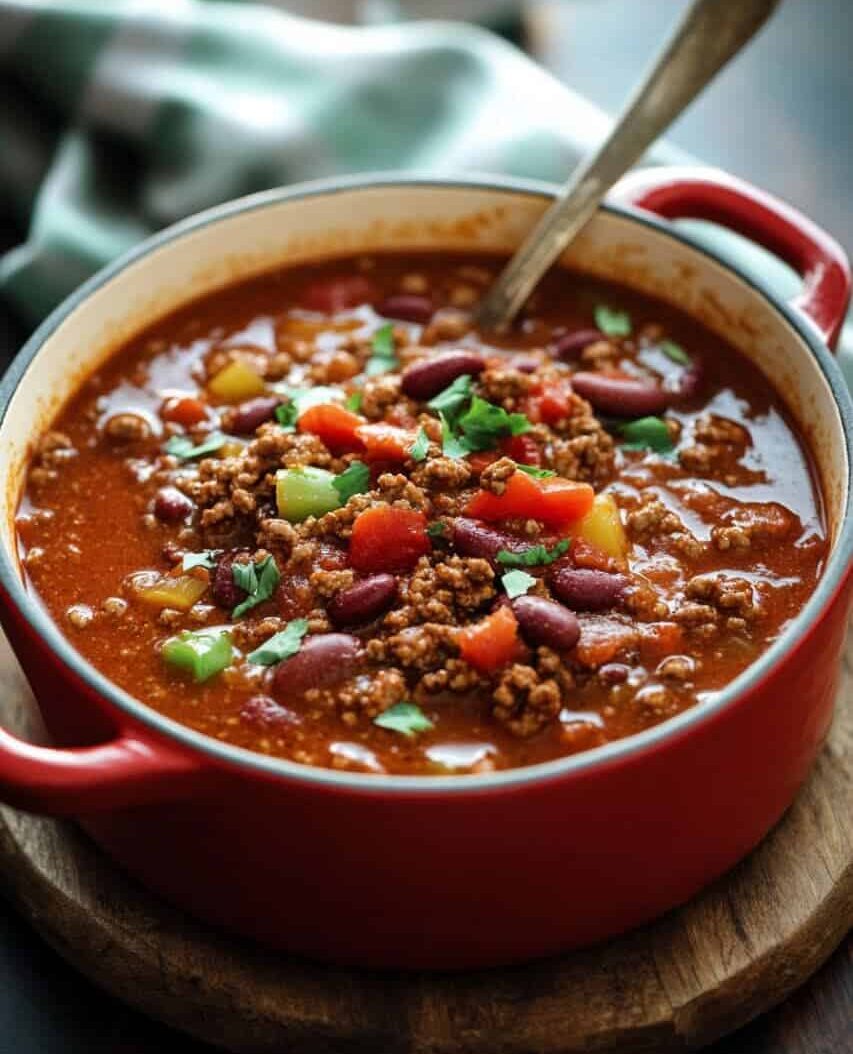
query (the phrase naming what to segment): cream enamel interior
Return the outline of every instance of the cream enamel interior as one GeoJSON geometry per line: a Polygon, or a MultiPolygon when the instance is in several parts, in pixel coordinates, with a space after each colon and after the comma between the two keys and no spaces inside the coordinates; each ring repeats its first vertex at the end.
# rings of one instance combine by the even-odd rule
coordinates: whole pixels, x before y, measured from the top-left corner
{"type": "MultiPolygon", "coordinates": [[[[359,251],[422,249],[478,249],[512,252],[546,205],[545,196],[473,186],[404,184],[346,189],[277,201],[249,199],[243,209],[176,235],[130,263],[82,301],[48,337],[14,394],[0,432],[5,512],[0,529],[6,550],[15,554],[14,517],[30,443],[85,377],[136,331],[184,302],[238,279],[283,265],[359,251]]],[[[847,498],[849,475],[842,424],[832,393],[806,342],[781,314],[773,310],[756,290],[732,272],[689,245],[625,217],[601,211],[565,256],[564,264],[623,283],[681,307],[750,356],[782,393],[810,442],[819,470],[833,539],[837,537],[847,498]]]]}

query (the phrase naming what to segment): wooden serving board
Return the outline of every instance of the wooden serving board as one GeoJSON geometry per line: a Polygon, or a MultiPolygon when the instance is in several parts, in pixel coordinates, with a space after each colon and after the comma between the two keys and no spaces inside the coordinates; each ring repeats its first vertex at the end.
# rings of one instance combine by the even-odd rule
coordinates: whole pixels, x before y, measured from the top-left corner
{"type": "MultiPolygon", "coordinates": [[[[291,958],[222,936],[157,900],[120,871],[71,824],[36,818],[0,806],[0,884],[25,916],[63,957],[116,997],[178,1029],[241,1054],[375,1054],[552,1054],[685,1051],[707,1044],[780,1001],[814,971],[840,943],[853,921],[853,636],[850,631],[837,722],[809,781],[782,822],[747,860],[684,907],[633,933],[594,948],[518,967],[453,975],[380,973],[328,967],[291,958]]],[[[32,699],[6,641],[0,639],[0,724],[32,732],[32,699]]]]}

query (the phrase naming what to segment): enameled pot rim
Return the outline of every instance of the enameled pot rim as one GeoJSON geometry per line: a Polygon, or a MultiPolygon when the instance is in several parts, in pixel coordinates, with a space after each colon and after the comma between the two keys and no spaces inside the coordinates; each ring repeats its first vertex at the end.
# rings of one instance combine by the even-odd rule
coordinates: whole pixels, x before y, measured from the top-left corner
{"type": "MultiPolygon", "coordinates": [[[[144,726],[217,762],[297,782],[362,793],[470,793],[518,788],[524,785],[569,777],[625,761],[665,745],[720,715],[775,672],[790,650],[822,616],[845,581],[853,556],[853,487],[848,487],[847,499],[832,555],[813,595],[776,641],[739,676],[712,698],[642,732],[574,755],[534,765],[484,774],[436,776],[371,775],[309,766],[257,753],[216,740],[164,716],[112,683],[76,651],[34,596],[24,586],[15,555],[0,545],[0,585],[33,631],[44,639],[56,656],[92,690],[144,726]]],[[[16,356],[0,383],[0,426],[4,420],[13,395],[40,349],[66,318],[92,294],[137,260],[190,232],[224,219],[284,202],[374,188],[478,189],[553,199],[557,187],[539,181],[489,176],[441,177],[412,174],[378,173],[316,181],[265,191],[214,207],[180,222],[145,240],[89,279],[49,315],[16,356]]],[[[727,270],[760,295],[768,308],[781,316],[810,349],[830,389],[843,425],[848,469],[853,463],[853,403],[839,366],[807,318],[765,290],[739,268],[704,246],[699,240],[652,215],[605,203],[601,209],[682,243],[727,270]]]]}

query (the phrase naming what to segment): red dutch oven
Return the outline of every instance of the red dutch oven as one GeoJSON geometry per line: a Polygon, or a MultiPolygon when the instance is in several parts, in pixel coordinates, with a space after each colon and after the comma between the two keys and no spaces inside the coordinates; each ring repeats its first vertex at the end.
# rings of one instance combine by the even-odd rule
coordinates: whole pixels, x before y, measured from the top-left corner
{"type": "Polygon", "coordinates": [[[54,746],[34,746],[0,730],[0,798],[25,810],[75,817],[106,852],[158,894],[200,918],[283,949],[340,962],[397,967],[466,967],[502,963],[564,950],[628,929],[683,901],[746,854],[782,816],[808,772],[829,728],[851,596],[851,401],[831,353],[846,309],[850,283],[848,263],[836,243],[798,213],[748,186],[709,170],[657,169],[627,179],[567,254],[565,263],[678,304],[739,347],[773,379],[811,445],[824,495],[833,548],[820,583],[806,607],[762,658],[712,699],[644,733],[562,760],[516,770],[461,777],[368,776],[306,767],[228,746],[170,721],[118,689],[77,654],[28,590],[18,558],[13,523],[29,443],[78,384],[125,337],[186,299],[272,266],[357,250],[423,248],[512,250],[549,202],[553,189],[531,183],[379,177],[275,191],[218,208],[163,232],[90,281],[48,319],[18,356],[3,382],[0,443],[5,511],[0,528],[0,618],[37,698],[54,746]],[[802,295],[792,304],[779,302],[670,223],[684,216],[708,219],[744,234],[788,262],[803,279],[802,295]]]}

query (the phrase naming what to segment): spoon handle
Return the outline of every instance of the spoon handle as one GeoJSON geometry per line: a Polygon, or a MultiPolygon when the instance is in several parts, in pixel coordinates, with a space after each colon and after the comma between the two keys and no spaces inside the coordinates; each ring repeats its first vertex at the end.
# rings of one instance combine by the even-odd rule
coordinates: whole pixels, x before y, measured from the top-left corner
{"type": "Polygon", "coordinates": [[[745,45],[777,6],[779,0],[695,0],[667,43],[661,55],[625,107],[617,123],[600,149],[577,169],[480,302],[476,322],[484,329],[496,329],[512,320],[549,267],[593,215],[603,196],[700,92],[718,71],[745,45]]]}

